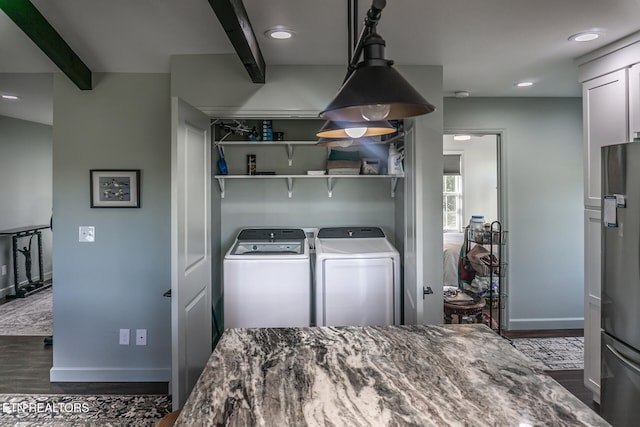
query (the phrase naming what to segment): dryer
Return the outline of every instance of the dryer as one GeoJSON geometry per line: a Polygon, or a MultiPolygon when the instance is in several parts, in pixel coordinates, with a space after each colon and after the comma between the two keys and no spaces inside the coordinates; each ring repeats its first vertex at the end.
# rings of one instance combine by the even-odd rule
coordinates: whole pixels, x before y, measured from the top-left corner
{"type": "Polygon", "coordinates": [[[349,326],[381,325],[401,324],[400,288],[400,260],[399,253],[386,237],[383,231],[376,227],[339,227],[335,228],[320,228],[315,241],[315,326],[349,326]]]}
{"type": "Polygon", "coordinates": [[[304,231],[300,229],[258,228],[242,230],[226,254],[223,262],[224,310],[224,328],[293,327],[308,327],[311,323],[311,281],[309,244],[304,231]]]}

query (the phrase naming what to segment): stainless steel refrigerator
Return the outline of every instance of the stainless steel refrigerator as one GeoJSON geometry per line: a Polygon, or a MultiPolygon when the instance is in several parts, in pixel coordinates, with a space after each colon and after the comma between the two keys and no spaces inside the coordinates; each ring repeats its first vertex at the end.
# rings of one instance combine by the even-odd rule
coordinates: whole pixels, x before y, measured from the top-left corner
{"type": "Polygon", "coordinates": [[[601,361],[601,415],[614,426],[638,426],[640,421],[640,141],[602,147],[602,290],[601,297],[602,311],[601,324],[602,328],[601,361]]]}

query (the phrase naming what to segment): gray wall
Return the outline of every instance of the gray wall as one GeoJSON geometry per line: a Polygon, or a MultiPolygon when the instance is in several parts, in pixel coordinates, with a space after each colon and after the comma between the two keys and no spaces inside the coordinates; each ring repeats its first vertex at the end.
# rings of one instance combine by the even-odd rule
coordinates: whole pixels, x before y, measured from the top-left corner
{"type": "Polygon", "coordinates": [[[503,135],[502,148],[507,215],[505,227],[508,232],[508,305],[509,329],[581,328],[583,324],[583,254],[582,179],[583,175],[582,154],[582,107],[580,98],[471,98],[465,99],[445,98],[445,130],[474,130],[501,131],[503,135]]]}
{"type": "Polygon", "coordinates": [[[94,74],[95,89],[81,92],[62,74],[54,78],[53,185],[55,221],[54,250],[54,336],[52,381],[166,381],[170,379],[171,353],[170,301],[161,295],[170,287],[170,181],[171,177],[170,146],[170,79],[168,74],[94,74]],[[110,208],[90,208],[89,191],[89,171],[93,169],[141,169],[141,209],[110,208]],[[95,243],[78,243],[78,227],[84,225],[96,226],[95,243]],[[132,329],[132,343],[128,346],[118,345],[119,328],[132,329]],[[138,328],[148,329],[147,346],[136,346],[133,333],[138,328]]]}
{"type": "MultiPolygon", "coordinates": [[[[282,118],[286,117],[317,118],[317,114],[326,106],[337,91],[346,71],[344,66],[269,66],[266,85],[252,83],[236,55],[178,55],[171,58],[171,95],[180,97],[215,118],[282,118]]],[[[399,236],[395,229],[398,212],[396,201],[390,197],[390,183],[385,180],[345,180],[336,181],[332,199],[327,197],[326,182],[321,180],[298,180],[294,183],[293,198],[287,198],[286,181],[227,181],[225,199],[219,199],[221,218],[220,246],[225,252],[240,228],[250,226],[266,226],[279,225],[313,227],[336,225],[381,225],[392,241],[399,236]]],[[[419,164],[430,170],[441,170],[441,155],[442,115],[439,111],[416,121],[421,147],[419,164]],[[428,166],[429,161],[437,163],[435,169],[428,166]]],[[[404,76],[431,101],[441,106],[442,67],[397,66],[404,76]]],[[[324,163],[322,149],[311,147],[296,147],[293,170],[319,169],[324,163]]],[[[278,169],[279,173],[288,170],[284,148],[265,151],[249,150],[258,155],[258,170],[278,169]]],[[[441,253],[441,239],[430,239],[426,249],[420,248],[425,264],[436,263],[433,267],[424,267],[436,278],[443,268],[433,260],[432,253],[441,253]]],[[[244,173],[247,150],[226,148],[231,168],[244,173]]],[[[433,235],[441,234],[441,211],[436,207],[437,214],[420,210],[433,235]]],[[[222,292],[221,271],[213,271],[214,280],[213,299],[218,307],[222,292]]],[[[441,319],[442,304],[440,299],[438,307],[431,311],[435,318],[441,319]]],[[[214,265],[221,265],[222,251],[216,260],[214,253],[214,265]]],[[[420,186],[419,191],[430,189],[429,183],[420,186]]]]}
{"type": "MultiPolygon", "coordinates": [[[[334,178],[332,196],[328,197],[328,188],[326,179],[297,179],[293,182],[292,197],[288,197],[287,181],[283,179],[249,180],[226,180],[225,197],[222,201],[222,249],[226,251],[241,228],[271,226],[317,227],[362,225],[382,227],[393,241],[394,219],[393,201],[389,179],[362,180],[345,178],[334,178]]],[[[295,145],[292,166],[288,165],[285,146],[231,147],[225,146],[225,156],[231,174],[246,174],[246,156],[250,153],[256,155],[258,171],[274,171],[279,174],[306,174],[306,170],[325,170],[328,151],[325,147],[295,145]]],[[[374,157],[386,159],[386,145],[359,148],[361,157],[374,157]]],[[[321,126],[322,122],[310,131],[309,139],[313,139],[315,131],[321,126]]]]}
{"type": "MultiPolygon", "coordinates": [[[[48,225],[51,217],[52,201],[52,145],[53,139],[51,126],[18,119],[0,116],[0,182],[4,183],[0,187],[0,230],[37,225],[48,225]]],[[[10,237],[0,237],[0,266],[6,266],[6,275],[0,275],[0,297],[13,293],[13,262],[10,237]]],[[[43,229],[43,273],[45,281],[51,278],[51,232],[43,229]]],[[[18,253],[18,282],[27,283],[24,268],[24,257],[18,253]]],[[[32,277],[35,281],[38,277],[36,237],[32,243],[33,264],[32,277]]],[[[19,240],[20,247],[28,244],[28,238],[19,240]]]]}

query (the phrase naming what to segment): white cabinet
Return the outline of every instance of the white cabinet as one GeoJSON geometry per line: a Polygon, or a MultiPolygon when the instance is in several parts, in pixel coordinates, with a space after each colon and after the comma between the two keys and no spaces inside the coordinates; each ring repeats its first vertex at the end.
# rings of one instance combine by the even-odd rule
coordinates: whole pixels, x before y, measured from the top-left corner
{"type": "Polygon", "coordinates": [[[585,180],[584,195],[585,207],[599,208],[601,204],[601,146],[628,142],[627,129],[627,120],[628,114],[627,105],[627,69],[623,69],[583,83],[583,109],[584,167],[585,180]]]}
{"type": "Polygon", "coordinates": [[[634,64],[629,70],[629,139],[636,139],[640,138],[640,64],[634,64]]]}
{"type": "Polygon", "coordinates": [[[584,261],[585,277],[584,300],[585,304],[584,337],[584,382],[586,387],[594,392],[594,400],[599,401],[600,385],[600,341],[601,323],[600,319],[601,305],[601,210],[585,209],[584,221],[585,231],[585,257],[584,261]]]}
{"type": "Polygon", "coordinates": [[[632,36],[578,58],[579,73],[583,86],[584,187],[585,227],[584,242],[585,246],[584,257],[585,290],[584,301],[584,326],[585,352],[584,383],[594,394],[594,400],[600,402],[600,371],[601,351],[600,344],[601,320],[601,146],[629,142],[640,134],[640,37],[632,36]]]}

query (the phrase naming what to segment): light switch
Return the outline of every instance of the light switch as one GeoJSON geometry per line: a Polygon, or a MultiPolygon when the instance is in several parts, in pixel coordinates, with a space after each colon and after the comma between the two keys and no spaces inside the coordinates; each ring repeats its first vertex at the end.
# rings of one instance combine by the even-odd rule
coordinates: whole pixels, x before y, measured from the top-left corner
{"type": "Polygon", "coordinates": [[[93,226],[80,226],[79,229],[79,242],[94,242],[95,240],[95,227],[93,226]]]}

